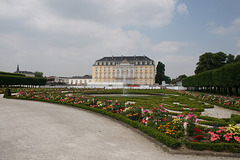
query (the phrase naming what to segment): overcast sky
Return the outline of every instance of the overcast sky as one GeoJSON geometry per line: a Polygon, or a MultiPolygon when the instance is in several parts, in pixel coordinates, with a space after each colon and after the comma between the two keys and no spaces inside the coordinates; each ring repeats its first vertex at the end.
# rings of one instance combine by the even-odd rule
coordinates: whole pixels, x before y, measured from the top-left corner
{"type": "Polygon", "coordinates": [[[160,61],[165,64],[165,74],[173,78],[185,73],[188,76],[193,75],[200,55],[206,52],[216,52],[221,51],[227,54],[231,54],[236,55],[240,54],[240,0],[0,0],[0,71],[15,72],[18,63],[22,71],[39,71],[44,73],[44,76],[74,76],[79,75],[92,74],[92,66],[95,61],[105,56],[137,55],[141,56],[145,55],[154,60],[156,64],[160,61]]]}

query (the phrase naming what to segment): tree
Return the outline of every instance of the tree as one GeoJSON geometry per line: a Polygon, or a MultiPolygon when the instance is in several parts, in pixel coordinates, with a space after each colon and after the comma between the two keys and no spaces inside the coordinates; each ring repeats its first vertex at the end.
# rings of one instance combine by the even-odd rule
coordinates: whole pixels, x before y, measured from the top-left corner
{"type": "Polygon", "coordinates": [[[235,59],[235,62],[240,62],[240,55],[237,55],[235,59]]]}
{"type": "Polygon", "coordinates": [[[207,52],[199,57],[199,61],[195,70],[195,74],[198,74],[202,72],[219,68],[223,66],[228,63],[232,63],[234,58],[234,56],[230,54],[228,56],[224,53],[223,52],[219,52],[215,53],[207,52]]]}
{"type": "Polygon", "coordinates": [[[43,73],[41,72],[36,71],[35,73],[34,71],[35,77],[43,77],[43,73]]]}
{"type": "Polygon", "coordinates": [[[181,81],[183,79],[187,77],[184,73],[183,75],[178,76],[176,79],[172,79],[171,84],[176,84],[177,81],[181,81]]]}
{"type": "Polygon", "coordinates": [[[229,64],[235,62],[235,58],[234,55],[230,54],[227,56],[227,62],[225,63],[229,64]]]}
{"type": "Polygon", "coordinates": [[[162,81],[165,81],[168,85],[171,81],[170,77],[166,76],[165,73],[165,65],[161,62],[159,61],[156,68],[156,73],[157,71],[155,78],[155,83],[162,84],[162,81]]]}

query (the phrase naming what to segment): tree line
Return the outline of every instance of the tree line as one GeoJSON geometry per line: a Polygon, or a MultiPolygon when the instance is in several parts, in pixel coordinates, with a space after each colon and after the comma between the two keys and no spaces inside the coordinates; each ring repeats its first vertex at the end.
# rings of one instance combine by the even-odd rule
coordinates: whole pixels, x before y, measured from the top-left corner
{"type": "Polygon", "coordinates": [[[182,83],[184,87],[194,87],[195,91],[200,89],[212,92],[224,93],[226,94],[233,95],[233,89],[236,95],[240,94],[239,93],[240,81],[240,61],[238,62],[233,62],[229,64],[226,64],[221,67],[217,69],[209,70],[186,78],[182,80],[182,83]]]}

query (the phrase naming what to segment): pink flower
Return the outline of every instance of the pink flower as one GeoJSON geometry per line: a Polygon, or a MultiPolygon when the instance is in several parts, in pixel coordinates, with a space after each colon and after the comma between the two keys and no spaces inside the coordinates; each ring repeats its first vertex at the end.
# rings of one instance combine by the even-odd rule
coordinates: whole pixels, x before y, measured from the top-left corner
{"type": "Polygon", "coordinates": [[[239,144],[240,142],[240,138],[236,136],[234,138],[239,144]]]}
{"type": "Polygon", "coordinates": [[[221,130],[217,130],[219,131],[216,131],[216,133],[221,133],[221,130]]]}
{"type": "Polygon", "coordinates": [[[232,138],[233,133],[228,133],[223,136],[224,138],[225,136],[225,140],[228,141],[232,138]]]}
{"type": "Polygon", "coordinates": [[[155,122],[157,122],[157,119],[155,119],[155,122]]]}

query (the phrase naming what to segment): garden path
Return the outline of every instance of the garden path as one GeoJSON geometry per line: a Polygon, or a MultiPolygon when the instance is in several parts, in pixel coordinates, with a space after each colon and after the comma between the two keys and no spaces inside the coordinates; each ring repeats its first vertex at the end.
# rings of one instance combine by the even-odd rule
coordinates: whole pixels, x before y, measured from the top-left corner
{"type": "Polygon", "coordinates": [[[144,160],[155,159],[166,159],[170,160],[183,159],[208,160],[221,159],[235,159],[233,158],[219,157],[171,154],[164,151],[161,147],[150,141],[143,136],[138,134],[131,129],[124,126],[119,123],[101,115],[65,106],[41,102],[7,99],[3,99],[1,94],[0,96],[0,159],[9,160],[21,160],[32,159],[43,160],[62,159],[66,160],[97,159],[99,160],[104,159],[113,159],[117,160],[124,159],[140,159],[144,160]]]}

